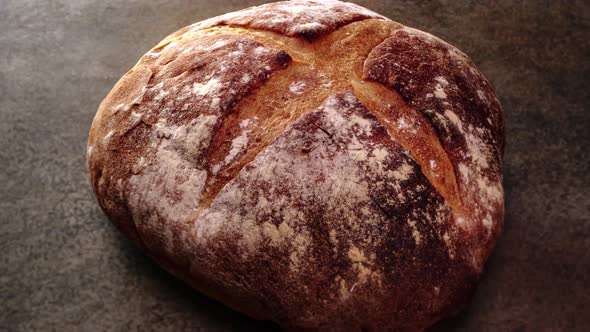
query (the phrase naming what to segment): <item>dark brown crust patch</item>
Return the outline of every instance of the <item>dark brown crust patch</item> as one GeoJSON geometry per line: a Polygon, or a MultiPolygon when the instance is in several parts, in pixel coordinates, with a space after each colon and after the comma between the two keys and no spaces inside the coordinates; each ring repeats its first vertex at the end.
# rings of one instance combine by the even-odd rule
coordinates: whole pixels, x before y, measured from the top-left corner
{"type": "Polygon", "coordinates": [[[449,208],[421,173],[419,167],[351,93],[331,96],[319,109],[308,112],[262,152],[220,192],[217,199],[196,225],[193,237],[198,243],[193,261],[201,263],[199,273],[228,285],[239,285],[236,297],[253,297],[261,308],[273,308],[274,318],[285,325],[308,328],[329,329],[342,320],[351,331],[365,327],[375,331],[383,326],[397,326],[401,328],[424,328],[438,317],[445,315],[464,303],[472,289],[477,275],[470,265],[469,257],[453,250],[454,246],[446,241],[452,216],[449,208]]]}
{"type": "Polygon", "coordinates": [[[398,92],[410,107],[421,113],[432,123],[453,165],[464,206],[469,207],[470,211],[465,225],[473,232],[468,238],[475,251],[477,264],[482,264],[488,256],[501,228],[503,218],[502,175],[501,171],[504,142],[504,119],[499,103],[491,87],[485,78],[466,55],[452,46],[429,34],[410,28],[395,30],[394,34],[373,50],[364,63],[363,78],[380,83],[398,92]],[[485,227],[474,226],[483,223],[485,227]]]}
{"type": "Polygon", "coordinates": [[[363,76],[368,79],[381,83],[397,91],[407,101],[409,106],[423,113],[434,125],[440,134],[443,142],[451,154],[458,156],[465,148],[463,135],[456,130],[445,125],[438,120],[436,114],[444,115],[445,110],[451,110],[467,123],[491,131],[487,143],[494,147],[495,151],[496,166],[500,164],[504,143],[504,124],[499,103],[490,85],[467,56],[452,46],[431,35],[409,28],[395,30],[394,34],[373,50],[365,62],[363,76]]]}

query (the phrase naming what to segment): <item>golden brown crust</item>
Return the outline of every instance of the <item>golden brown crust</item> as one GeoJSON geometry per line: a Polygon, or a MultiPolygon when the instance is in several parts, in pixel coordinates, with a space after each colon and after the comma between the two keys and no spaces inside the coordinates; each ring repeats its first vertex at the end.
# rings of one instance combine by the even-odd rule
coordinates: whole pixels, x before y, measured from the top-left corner
{"type": "Polygon", "coordinates": [[[267,83],[239,102],[235,107],[236,111],[228,116],[213,138],[209,148],[211,152],[209,161],[214,169],[208,178],[207,189],[201,201],[201,207],[207,207],[223,186],[231,179],[265,147],[272,142],[291,124],[306,112],[319,106],[322,102],[336,91],[349,91],[352,77],[361,73],[362,59],[366,58],[370,50],[377,45],[398,26],[394,24],[383,24],[374,20],[367,20],[359,22],[355,22],[311,44],[302,39],[292,39],[266,31],[254,31],[231,27],[215,28],[212,33],[223,33],[244,34],[265,45],[284,50],[292,56],[294,62],[279,74],[272,76],[267,83]],[[244,152],[235,156],[231,163],[224,161],[232,147],[231,142],[238,136],[236,128],[244,121],[249,121],[255,117],[256,125],[248,130],[248,143],[244,148],[244,152]],[[345,37],[353,33],[369,36],[360,44],[350,45],[345,37]],[[354,68],[341,67],[343,62],[354,68]],[[341,59],[338,63],[332,59],[341,59]]]}
{"type": "Polygon", "coordinates": [[[130,238],[168,270],[201,291],[255,318],[276,320],[284,327],[328,330],[379,329],[418,330],[459,309],[467,300],[501,227],[503,212],[500,162],[503,145],[502,113],[490,87],[470,61],[449,45],[357,6],[334,1],[292,1],[255,7],[185,27],[156,45],[120,80],[100,106],[90,131],[88,165],[93,188],[104,211],[130,238]]]}
{"type": "Polygon", "coordinates": [[[412,156],[420,166],[423,174],[427,177],[434,187],[454,210],[461,215],[465,214],[465,210],[458,192],[454,170],[446,152],[442,146],[438,136],[426,118],[408,106],[399,94],[383,85],[368,81],[353,81],[352,85],[355,93],[365,106],[374,114],[381,118],[381,122],[400,145],[410,152],[412,156]]]}

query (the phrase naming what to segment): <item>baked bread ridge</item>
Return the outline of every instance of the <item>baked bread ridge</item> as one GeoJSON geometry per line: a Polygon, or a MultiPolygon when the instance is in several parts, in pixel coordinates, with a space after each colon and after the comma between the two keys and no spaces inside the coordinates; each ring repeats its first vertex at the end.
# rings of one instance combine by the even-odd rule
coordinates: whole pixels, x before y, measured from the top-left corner
{"type": "Polygon", "coordinates": [[[333,1],[294,1],[269,4],[207,20],[182,29],[168,37],[146,54],[116,85],[100,106],[89,135],[88,166],[93,188],[104,211],[121,230],[165,268],[199,290],[253,317],[278,321],[283,327],[338,330],[361,329],[418,330],[461,308],[468,299],[502,226],[503,215],[501,164],[503,145],[503,122],[501,110],[491,87],[466,56],[437,38],[386,19],[359,6],[333,1]]]}

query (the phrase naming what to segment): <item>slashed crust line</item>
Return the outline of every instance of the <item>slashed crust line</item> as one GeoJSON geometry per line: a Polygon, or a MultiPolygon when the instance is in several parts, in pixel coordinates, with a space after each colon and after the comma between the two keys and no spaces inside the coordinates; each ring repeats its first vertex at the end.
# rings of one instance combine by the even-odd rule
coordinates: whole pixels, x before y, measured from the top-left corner
{"type": "MultiPolygon", "coordinates": [[[[237,113],[244,112],[240,108],[250,100],[264,100],[264,94],[259,92],[266,86],[272,86],[277,76],[283,76],[296,66],[306,66],[326,75],[326,81],[337,82],[339,89],[331,89],[316,99],[314,105],[306,105],[305,109],[291,112],[288,121],[281,125],[270,138],[266,137],[264,144],[253,149],[248,148],[246,154],[233,164],[223,183],[215,186],[215,190],[207,191],[200,203],[201,210],[210,206],[223,186],[237,175],[242,168],[256,157],[260,151],[270,144],[287,128],[308,111],[315,109],[329,96],[341,92],[352,91],[361,102],[379,121],[387,130],[393,141],[403,146],[410,154],[412,159],[420,165],[421,171],[437,191],[458,214],[463,216],[466,212],[459,194],[455,171],[448,155],[442,146],[439,136],[428,119],[407,104],[397,91],[386,87],[379,83],[371,82],[362,76],[362,67],[369,53],[377,46],[392,35],[394,31],[403,27],[394,22],[380,19],[366,19],[344,25],[331,33],[311,42],[301,38],[286,36],[266,30],[229,25],[225,25],[208,28],[198,31],[208,33],[238,34],[254,39],[267,47],[286,51],[294,59],[293,63],[272,77],[261,87],[236,106],[237,113]],[[363,56],[343,61],[339,58],[331,56],[329,52],[324,52],[339,40],[333,40],[333,36],[355,25],[373,23],[380,26],[385,22],[391,22],[388,33],[379,37],[376,43],[363,50],[363,56]],[[394,124],[405,118],[417,133],[402,129],[394,124]],[[435,160],[442,171],[435,171],[428,161],[435,160]],[[345,74],[340,68],[349,68],[352,59],[352,70],[345,74]],[[420,138],[416,144],[416,137],[420,138]]],[[[317,90],[309,90],[300,95],[301,99],[309,100],[317,94],[317,90]]],[[[261,131],[268,126],[258,125],[261,131]]],[[[365,38],[360,33],[355,38],[365,38]]]]}

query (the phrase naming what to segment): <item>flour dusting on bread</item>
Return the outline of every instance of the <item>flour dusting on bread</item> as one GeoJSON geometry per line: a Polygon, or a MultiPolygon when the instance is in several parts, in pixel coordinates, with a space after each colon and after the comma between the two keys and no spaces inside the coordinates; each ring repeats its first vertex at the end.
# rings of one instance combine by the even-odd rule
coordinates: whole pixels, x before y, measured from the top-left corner
{"type": "Polygon", "coordinates": [[[374,330],[381,328],[421,330],[460,307],[470,295],[501,228],[503,214],[502,159],[504,141],[502,112],[490,85],[465,54],[432,35],[398,24],[357,5],[337,1],[296,0],[268,4],[216,17],[179,30],[155,46],[119,82],[102,103],[91,130],[87,152],[89,173],[101,207],[123,232],[171,271],[202,291],[243,312],[262,319],[272,319],[289,328],[374,330]]]}

